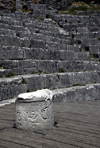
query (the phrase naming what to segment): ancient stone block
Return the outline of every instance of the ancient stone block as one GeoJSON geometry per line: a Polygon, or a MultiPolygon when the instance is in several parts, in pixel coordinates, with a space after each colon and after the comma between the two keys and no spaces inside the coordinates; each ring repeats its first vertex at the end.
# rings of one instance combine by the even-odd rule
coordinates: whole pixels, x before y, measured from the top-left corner
{"type": "Polygon", "coordinates": [[[45,130],[48,130],[52,128],[53,126],[54,121],[53,110],[52,93],[50,90],[46,89],[44,90],[39,90],[35,92],[33,92],[21,94],[17,97],[16,104],[16,128],[27,130],[42,132],[45,130]]]}

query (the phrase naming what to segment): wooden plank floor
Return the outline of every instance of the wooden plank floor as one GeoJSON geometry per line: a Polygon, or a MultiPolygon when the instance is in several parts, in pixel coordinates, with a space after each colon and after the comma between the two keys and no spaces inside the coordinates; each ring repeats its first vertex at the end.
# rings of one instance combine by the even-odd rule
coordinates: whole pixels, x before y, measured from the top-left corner
{"type": "Polygon", "coordinates": [[[71,102],[54,104],[55,124],[54,128],[52,130],[48,131],[44,134],[33,133],[28,131],[19,130],[15,128],[15,108],[14,104],[7,105],[3,107],[0,107],[0,148],[100,148],[100,101],[83,101],[79,102],[71,102]]]}

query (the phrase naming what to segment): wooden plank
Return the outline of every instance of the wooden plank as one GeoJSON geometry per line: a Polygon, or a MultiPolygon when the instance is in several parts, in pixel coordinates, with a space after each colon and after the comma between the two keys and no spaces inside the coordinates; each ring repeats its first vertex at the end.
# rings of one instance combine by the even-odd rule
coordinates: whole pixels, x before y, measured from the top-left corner
{"type": "Polygon", "coordinates": [[[99,137],[100,135],[100,130],[99,132],[97,128],[97,131],[94,126],[94,128],[87,127],[85,124],[85,126],[83,125],[79,125],[74,123],[70,124],[72,123],[63,124],[59,124],[59,123],[56,125],[59,131],[59,128],[61,130],[62,129],[63,131],[63,128],[66,132],[66,130],[70,132],[71,129],[74,133],[74,131],[78,133],[78,132],[82,132],[84,134],[93,134],[91,135],[95,136],[99,137]]]}
{"type": "Polygon", "coordinates": [[[32,147],[39,148],[53,148],[51,147],[58,148],[79,148],[77,147],[84,148],[99,148],[100,146],[100,125],[100,109],[99,104],[100,106],[100,101],[96,102],[87,102],[81,101],[83,102],[74,102],[62,103],[54,104],[55,118],[55,120],[58,124],[51,130],[44,134],[39,134],[31,132],[20,130],[13,128],[15,123],[15,108],[14,104],[5,106],[0,108],[0,148],[28,148],[32,147]]]}
{"type": "Polygon", "coordinates": [[[78,147],[92,148],[96,147],[94,148],[99,147],[100,147],[100,138],[95,138],[91,137],[91,134],[90,136],[86,136],[78,133],[78,134],[70,132],[62,131],[57,130],[59,129],[53,129],[52,131],[45,136],[45,138],[56,140],[63,142],[68,142],[68,143],[76,145],[78,147]]]}
{"type": "Polygon", "coordinates": [[[5,140],[10,142],[10,141],[14,143],[17,143],[21,145],[25,145],[29,147],[35,146],[35,148],[41,148],[42,145],[42,148],[53,148],[51,147],[58,148],[62,148],[60,147],[67,148],[65,147],[70,148],[75,148],[77,147],[71,144],[64,143],[60,141],[59,143],[59,141],[42,138],[45,136],[38,134],[34,133],[25,131],[14,129],[13,130],[9,129],[8,130],[4,130],[1,135],[2,135],[2,139],[0,136],[0,139],[5,140]],[[17,130],[17,132],[15,131],[17,130]],[[5,136],[6,135],[8,136],[5,136]]]}

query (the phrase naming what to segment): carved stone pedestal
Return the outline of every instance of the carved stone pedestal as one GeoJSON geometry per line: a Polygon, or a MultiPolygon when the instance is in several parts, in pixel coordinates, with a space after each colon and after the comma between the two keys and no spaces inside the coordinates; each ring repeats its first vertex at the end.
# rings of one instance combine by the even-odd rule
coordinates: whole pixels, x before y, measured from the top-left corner
{"type": "Polygon", "coordinates": [[[35,92],[33,92],[21,94],[18,96],[15,104],[16,106],[16,128],[27,130],[36,131],[40,131],[40,132],[44,130],[48,130],[52,128],[54,123],[53,105],[52,98],[52,92],[50,90],[46,89],[42,90],[39,90],[35,92]]]}

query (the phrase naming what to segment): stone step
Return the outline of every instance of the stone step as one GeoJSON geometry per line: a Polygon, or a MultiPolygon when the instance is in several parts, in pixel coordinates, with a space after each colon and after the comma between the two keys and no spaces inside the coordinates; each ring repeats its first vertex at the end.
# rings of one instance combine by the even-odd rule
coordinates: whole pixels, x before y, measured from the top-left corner
{"type": "Polygon", "coordinates": [[[12,70],[10,69],[6,69],[0,68],[0,78],[6,77],[9,76],[10,73],[12,73],[12,70]]]}
{"type": "Polygon", "coordinates": [[[77,71],[75,72],[82,71],[89,71],[96,70],[100,71],[100,62],[88,61],[78,61],[80,60],[76,61],[77,60],[73,61],[68,61],[46,60],[0,60],[0,62],[1,68],[6,69],[12,69],[13,73],[17,75],[24,74],[45,73],[63,72],[73,72],[77,71]]]}
{"type": "Polygon", "coordinates": [[[11,25],[19,25],[17,26],[22,25],[22,21],[20,20],[21,21],[17,20],[16,19],[16,18],[9,17],[3,16],[1,16],[0,19],[0,23],[11,25]]]}
{"type": "Polygon", "coordinates": [[[21,38],[24,37],[32,37],[32,36],[31,32],[27,29],[25,31],[19,30],[21,31],[16,30],[12,30],[10,27],[10,29],[6,29],[0,28],[0,35],[5,36],[10,36],[8,37],[12,36],[16,36],[21,38]]]}
{"type": "Polygon", "coordinates": [[[99,45],[99,40],[96,38],[90,38],[88,39],[84,39],[82,42],[81,40],[82,44],[81,42],[82,46],[82,47],[86,47],[90,45],[92,46],[97,45],[99,45]]]}
{"type": "Polygon", "coordinates": [[[34,73],[32,74],[39,73],[47,73],[64,72],[72,72],[85,71],[89,71],[96,70],[100,71],[100,62],[88,61],[81,61],[83,60],[79,61],[80,60],[76,61],[76,60],[74,61],[70,60],[72,61],[67,61],[51,60],[34,60],[28,59],[30,60],[0,60],[0,66],[1,64],[0,68],[1,67],[0,69],[11,69],[12,71],[15,75],[26,74],[30,74],[34,73]]]}
{"type": "Polygon", "coordinates": [[[41,40],[48,42],[58,42],[59,45],[59,43],[62,44],[67,44],[71,42],[67,39],[64,39],[53,36],[47,36],[49,35],[45,36],[44,34],[36,33],[33,32],[32,35],[32,39],[36,39],[41,40]]]}
{"type": "Polygon", "coordinates": [[[15,30],[7,29],[0,28],[0,35],[15,36],[16,36],[16,31],[15,30]]]}
{"type": "Polygon", "coordinates": [[[90,32],[96,32],[100,31],[100,27],[96,27],[95,24],[93,28],[93,24],[91,27],[89,23],[88,28],[90,32]]]}
{"type": "Polygon", "coordinates": [[[25,27],[24,24],[20,26],[21,25],[17,26],[19,25],[12,25],[1,23],[0,24],[0,28],[5,29],[9,29],[17,31],[26,31],[27,27],[26,29],[26,25],[25,27]]]}
{"type": "Polygon", "coordinates": [[[66,19],[69,23],[71,21],[80,23],[80,22],[84,21],[84,19],[87,21],[89,21],[89,16],[81,15],[83,16],[75,15],[70,15],[58,14],[60,15],[55,14],[55,16],[54,14],[52,18],[57,21],[62,20],[65,22],[66,22],[66,19]]]}
{"type": "MultiPolygon", "coordinates": [[[[42,49],[41,47],[35,48],[18,48],[19,44],[16,42],[17,45],[13,47],[7,46],[5,46],[1,47],[1,50],[0,59],[4,60],[5,59],[13,59],[11,60],[17,59],[15,60],[20,59],[28,59],[45,60],[89,60],[89,56],[88,52],[79,52],[63,50],[56,50],[52,49],[52,45],[51,48],[48,44],[47,49],[45,49],[46,45],[43,41],[36,40],[36,42],[33,42],[33,46],[42,46],[42,49]],[[38,43],[42,43],[41,45],[38,43]],[[53,50],[50,50],[51,49],[53,50]]],[[[29,46],[30,44],[30,42],[25,42],[27,44],[22,46],[29,46]]],[[[12,46],[13,44],[13,43],[16,41],[12,42],[12,46]]],[[[24,40],[22,41],[24,42],[24,40]]],[[[3,44],[3,41],[2,42],[3,44]]],[[[6,41],[5,42],[6,44],[6,41]]]]}
{"type": "Polygon", "coordinates": [[[100,36],[100,31],[94,32],[90,32],[89,30],[89,37],[92,38],[98,38],[99,40],[100,36]]]}
{"type": "Polygon", "coordinates": [[[74,33],[70,34],[70,37],[76,40],[83,40],[87,38],[88,39],[93,39],[91,40],[95,39],[98,39],[99,41],[100,33],[100,32],[85,32],[81,33],[73,32],[74,33]]]}
{"type": "Polygon", "coordinates": [[[4,35],[0,35],[0,45],[2,46],[6,45],[4,46],[17,46],[17,48],[20,44],[19,38],[15,36],[11,36],[7,35],[6,36],[4,35]]]}
{"type": "Polygon", "coordinates": [[[87,101],[96,100],[100,100],[100,83],[96,83],[98,84],[87,84],[84,86],[76,86],[68,88],[59,89],[55,89],[51,92],[53,92],[53,99],[54,103],[58,102],[62,102],[75,101],[84,101],[82,100],[87,101]]]}
{"type": "Polygon", "coordinates": [[[9,98],[15,97],[19,94],[25,92],[34,91],[34,90],[46,88],[51,89],[64,88],[73,86],[77,86],[78,85],[83,86],[87,84],[98,83],[100,82],[100,78],[99,73],[95,71],[90,71],[92,72],[85,71],[87,72],[76,72],[62,73],[44,74],[25,75],[14,76],[12,77],[9,76],[9,78],[0,78],[0,100],[3,100],[9,98]]]}
{"type": "Polygon", "coordinates": [[[51,23],[53,22],[45,22],[45,19],[44,21],[34,20],[24,20],[26,21],[22,20],[22,22],[24,22],[26,26],[30,26],[34,27],[32,26],[37,27],[42,27],[43,25],[43,28],[53,28],[54,26],[54,29],[58,30],[58,27],[54,24],[51,23]]]}
{"type": "Polygon", "coordinates": [[[70,24],[79,24],[81,23],[85,24],[83,23],[87,24],[91,23],[97,25],[99,25],[100,21],[99,22],[98,16],[93,17],[91,16],[92,17],[87,16],[83,16],[73,15],[53,15],[52,19],[56,21],[57,23],[62,22],[63,24],[67,24],[65,23],[70,24]]]}
{"type": "Polygon", "coordinates": [[[28,29],[29,27],[36,28],[42,30],[53,31],[53,32],[57,31],[55,32],[59,31],[57,27],[53,26],[44,25],[42,24],[43,25],[38,24],[40,25],[36,24],[25,23],[25,25],[28,29]]]}
{"type": "Polygon", "coordinates": [[[28,37],[33,38],[44,40],[48,40],[47,39],[52,41],[61,42],[62,40],[62,44],[64,42],[65,44],[67,39],[68,41],[68,35],[61,34],[61,33],[57,31],[57,32],[54,33],[50,31],[45,31],[45,32],[42,30],[35,29],[31,28],[31,29],[26,28],[23,30],[21,26],[17,26],[17,29],[16,26],[10,27],[12,26],[8,26],[8,28],[3,28],[3,25],[1,29],[0,27],[0,34],[4,35],[15,36],[15,35],[22,38],[22,37],[26,37],[30,36],[28,37]]]}
{"type": "Polygon", "coordinates": [[[18,75],[23,74],[30,74],[34,73],[32,74],[39,73],[47,73],[64,72],[73,72],[77,71],[75,72],[82,71],[89,71],[96,70],[100,71],[100,62],[88,61],[81,61],[83,60],[79,61],[80,60],[76,61],[77,60],[73,61],[72,60],[70,61],[48,60],[34,60],[28,59],[30,60],[0,60],[1,70],[2,68],[5,69],[10,69],[14,72],[13,73],[18,75]]]}
{"type": "Polygon", "coordinates": [[[21,47],[19,46],[24,47],[28,47],[41,48],[45,49],[46,48],[52,48],[57,49],[55,48],[62,50],[60,49],[66,50],[66,44],[70,44],[70,40],[65,40],[57,38],[52,37],[48,37],[46,40],[46,38],[44,39],[41,34],[40,36],[36,35],[37,38],[35,38],[34,34],[32,37],[29,31],[29,34],[28,31],[24,31],[23,34],[23,35],[21,38],[20,35],[22,33],[17,31],[16,36],[11,35],[13,36],[10,35],[12,34],[8,35],[7,34],[5,35],[0,35],[0,40],[1,46],[5,45],[6,46],[14,46],[21,47]],[[48,39],[52,38],[51,39],[51,40],[48,39]]]}
{"type": "Polygon", "coordinates": [[[99,41],[98,38],[87,38],[89,39],[85,38],[85,35],[83,39],[79,38],[81,39],[77,39],[73,38],[72,43],[77,45],[80,44],[82,48],[88,47],[91,46],[99,45],[99,41]]]}
{"type": "Polygon", "coordinates": [[[37,27],[39,24],[39,26],[52,27],[57,27],[56,24],[56,22],[51,19],[45,19],[45,17],[43,21],[40,20],[40,18],[36,19],[32,18],[24,19],[23,17],[22,21],[27,24],[34,25],[36,26],[37,23],[37,27]]]}
{"type": "Polygon", "coordinates": [[[52,32],[52,31],[43,30],[37,29],[34,28],[34,29],[32,27],[28,27],[31,32],[33,31],[32,30],[35,30],[33,32],[38,33],[40,33],[44,35],[57,37],[61,39],[68,39],[70,37],[69,34],[66,35],[57,31],[52,32]]]}
{"type": "Polygon", "coordinates": [[[56,49],[56,51],[52,49],[53,50],[48,49],[50,50],[46,49],[46,50],[40,48],[38,49],[39,48],[34,49],[36,48],[32,48],[30,49],[26,49],[24,52],[24,59],[35,59],[40,60],[38,59],[43,60],[82,60],[80,59],[84,60],[88,60],[88,58],[89,54],[85,52],[78,52],[63,50],[59,50],[57,51],[56,49]]]}
{"type": "MultiPolygon", "coordinates": [[[[91,45],[93,46],[89,46],[89,50],[90,54],[98,54],[99,51],[100,53],[100,46],[98,45],[91,45]]],[[[99,57],[98,56],[98,58],[99,58],[99,57]]]]}
{"type": "MultiPolygon", "coordinates": [[[[1,46],[5,47],[3,46],[7,47],[10,46],[8,47],[12,46],[12,47],[16,46],[16,48],[21,47],[19,46],[24,47],[30,47],[31,42],[30,44],[30,38],[28,37],[19,38],[18,36],[14,36],[4,35],[0,35],[0,46],[1,46]]],[[[12,49],[11,48],[11,50],[12,50],[12,49]]]]}

